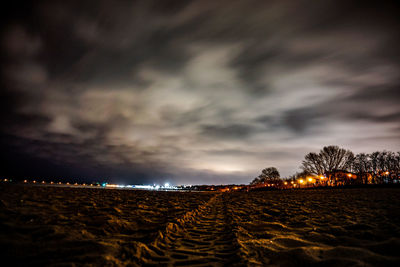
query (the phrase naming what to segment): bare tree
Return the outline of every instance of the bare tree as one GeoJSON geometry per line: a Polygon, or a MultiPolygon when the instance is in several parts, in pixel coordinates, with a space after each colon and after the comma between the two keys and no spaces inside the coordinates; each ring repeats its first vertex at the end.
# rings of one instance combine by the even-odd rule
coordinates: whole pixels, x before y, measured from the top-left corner
{"type": "Polygon", "coordinates": [[[378,183],[382,181],[379,181],[379,171],[380,173],[379,165],[379,153],[381,152],[374,152],[369,155],[371,167],[372,177],[373,175],[373,181],[374,183],[378,183]]]}
{"type": "Polygon", "coordinates": [[[400,169],[400,152],[395,153],[390,151],[377,151],[370,154],[366,154],[362,153],[357,155],[353,164],[353,169],[354,167],[359,174],[370,172],[372,175],[374,183],[383,183],[385,178],[392,182],[392,179],[387,179],[389,178],[398,176],[400,169]]]}
{"type": "Polygon", "coordinates": [[[395,170],[394,172],[397,178],[400,174],[400,152],[397,152],[396,156],[395,154],[394,165],[394,170],[395,170]]]}
{"type": "Polygon", "coordinates": [[[358,174],[358,175],[361,179],[364,184],[368,183],[368,179],[367,172],[368,174],[371,170],[371,162],[368,154],[362,153],[356,155],[352,163],[352,171],[353,171],[358,174]]]}
{"type": "Polygon", "coordinates": [[[324,163],[323,165],[322,159],[319,154],[311,152],[305,156],[305,160],[303,160],[302,165],[303,172],[304,171],[306,171],[310,173],[319,175],[320,174],[324,174],[325,172],[324,163]]]}
{"type": "Polygon", "coordinates": [[[274,167],[270,167],[262,170],[262,173],[250,183],[251,185],[263,183],[278,183],[281,181],[280,178],[280,174],[278,170],[274,167]]]}
{"type": "Polygon", "coordinates": [[[382,152],[378,152],[378,166],[380,173],[383,173],[388,171],[388,154],[390,154],[386,151],[380,151],[382,152]]]}
{"type": "Polygon", "coordinates": [[[250,184],[251,185],[255,185],[260,183],[260,179],[257,177],[255,178],[254,178],[250,184]]]}
{"type": "Polygon", "coordinates": [[[354,154],[349,150],[344,149],[337,146],[329,146],[322,148],[319,153],[310,153],[306,155],[302,163],[302,169],[310,173],[318,175],[322,175],[335,170],[346,170],[350,168],[353,160],[354,160],[354,154]]]}
{"type": "Polygon", "coordinates": [[[381,151],[383,152],[379,152],[377,159],[378,163],[377,165],[378,165],[380,180],[383,180],[385,177],[387,180],[387,182],[393,182],[392,177],[398,175],[398,168],[399,170],[398,164],[399,166],[398,159],[398,154],[397,156],[394,152],[388,151],[381,151]]]}

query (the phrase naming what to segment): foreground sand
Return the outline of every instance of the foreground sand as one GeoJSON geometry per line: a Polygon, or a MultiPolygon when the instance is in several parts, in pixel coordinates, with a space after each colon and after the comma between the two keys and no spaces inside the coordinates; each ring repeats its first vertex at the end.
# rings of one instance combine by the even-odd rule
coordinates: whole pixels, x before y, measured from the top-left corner
{"type": "Polygon", "coordinates": [[[193,192],[160,192],[27,186],[0,185],[0,248],[2,259],[10,265],[57,265],[68,266],[89,264],[98,266],[129,265],[195,265],[234,266],[251,265],[300,266],[320,265],[327,266],[400,266],[400,189],[344,189],[262,192],[213,193],[193,192]]]}

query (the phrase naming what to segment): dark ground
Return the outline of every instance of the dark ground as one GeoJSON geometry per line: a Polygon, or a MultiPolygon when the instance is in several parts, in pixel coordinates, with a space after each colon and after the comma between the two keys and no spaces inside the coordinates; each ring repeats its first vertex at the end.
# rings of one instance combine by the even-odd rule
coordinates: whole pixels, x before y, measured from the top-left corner
{"type": "Polygon", "coordinates": [[[257,192],[215,193],[199,192],[169,192],[48,187],[0,184],[0,245],[1,257],[7,265],[54,265],[69,266],[90,264],[95,265],[212,265],[216,266],[251,265],[306,266],[314,265],[333,266],[400,266],[400,232],[400,188],[335,189],[257,192]]]}

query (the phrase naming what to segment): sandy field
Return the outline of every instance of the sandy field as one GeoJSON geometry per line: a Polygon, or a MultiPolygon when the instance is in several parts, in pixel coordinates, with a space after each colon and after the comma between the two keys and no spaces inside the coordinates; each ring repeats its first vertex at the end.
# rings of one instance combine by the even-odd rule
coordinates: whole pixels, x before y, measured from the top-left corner
{"type": "Polygon", "coordinates": [[[3,266],[193,266],[400,266],[400,189],[342,189],[220,193],[204,192],[168,192],[89,188],[72,188],[29,186],[2,184],[0,188],[0,248],[3,266]]]}

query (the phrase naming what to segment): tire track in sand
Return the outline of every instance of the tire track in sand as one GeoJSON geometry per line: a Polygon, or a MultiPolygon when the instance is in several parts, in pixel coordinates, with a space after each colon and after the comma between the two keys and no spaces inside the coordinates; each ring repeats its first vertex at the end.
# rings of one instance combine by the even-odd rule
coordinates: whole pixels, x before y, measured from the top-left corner
{"type": "Polygon", "coordinates": [[[194,210],[187,213],[176,223],[169,223],[164,233],[160,233],[157,239],[150,245],[143,247],[140,254],[140,264],[150,266],[183,266],[187,265],[218,266],[228,266],[243,265],[243,262],[239,255],[240,247],[233,232],[230,215],[227,209],[226,201],[223,194],[218,194],[210,199],[207,203],[194,210]]]}

